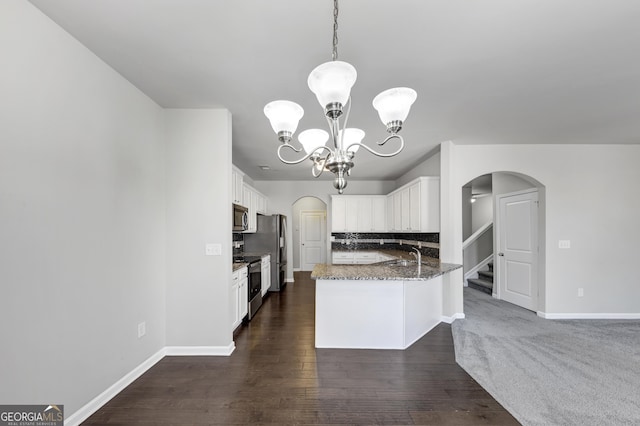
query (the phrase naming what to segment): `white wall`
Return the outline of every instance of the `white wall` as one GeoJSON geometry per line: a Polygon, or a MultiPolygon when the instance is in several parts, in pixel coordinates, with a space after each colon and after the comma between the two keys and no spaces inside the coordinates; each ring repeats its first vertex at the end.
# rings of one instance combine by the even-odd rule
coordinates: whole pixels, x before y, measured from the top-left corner
{"type": "Polygon", "coordinates": [[[231,254],[231,114],[225,109],[201,110],[169,109],[165,112],[167,143],[167,346],[190,346],[225,347],[232,344],[232,334],[229,309],[229,298],[232,259],[231,254]],[[222,256],[205,256],[205,243],[218,243],[222,245],[222,256]]]}
{"type": "Polygon", "coordinates": [[[462,236],[463,242],[469,238],[473,234],[472,225],[472,208],[474,203],[471,203],[470,201],[472,194],[472,190],[471,186],[461,188],[461,193],[462,201],[461,199],[462,213],[462,236]]]}
{"type": "Polygon", "coordinates": [[[426,160],[410,170],[402,176],[396,180],[394,190],[419,177],[426,176],[440,176],[441,168],[440,164],[441,158],[439,150],[426,160]]]}
{"type": "Polygon", "coordinates": [[[165,345],[165,306],[164,155],[161,108],[26,1],[7,0],[0,2],[0,48],[3,64],[0,68],[0,276],[0,340],[2,348],[0,367],[0,402],[28,404],[56,401],[63,404],[69,416],[165,345]],[[147,333],[142,339],[137,339],[137,324],[145,320],[147,333]]]}
{"type": "Polygon", "coordinates": [[[293,238],[291,239],[293,252],[293,269],[300,269],[300,211],[312,211],[314,210],[326,212],[327,206],[324,202],[314,197],[305,197],[296,201],[293,206],[292,216],[292,232],[293,238]]]}
{"type": "Polygon", "coordinates": [[[472,218],[471,222],[471,234],[475,233],[479,229],[483,226],[490,221],[493,221],[493,198],[490,193],[489,195],[477,198],[475,202],[471,204],[471,214],[472,218]]]}
{"type": "MultiPolygon", "coordinates": [[[[503,171],[518,172],[538,180],[545,188],[546,205],[545,212],[546,291],[541,302],[546,313],[640,313],[640,288],[635,267],[637,263],[637,243],[640,239],[640,227],[637,220],[640,215],[640,198],[629,195],[637,193],[636,186],[640,179],[640,167],[636,164],[640,154],[640,145],[458,145],[448,142],[442,145],[442,174],[451,182],[445,182],[455,196],[442,205],[443,227],[441,237],[441,254],[443,261],[461,263],[460,237],[461,223],[460,189],[465,183],[482,174],[503,171]],[[558,249],[559,239],[571,239],[571,249],[558,249]],[[577,297],[577,287],[584,287],[584,297],[577,297]]],[[[461,280],[452,281],[445,305],[456,313],[462,308],[461,280]]]]}
{"type": "MultiPolygon", "coordinates": [[[[333,194],[337,194],[337,190],[333,187],[332,181],[324,180],[315,180],[311,181],[255,181],[255,187],[268,198],[268,214],[284,214],[290,219],[293,214],[293,204],[300,198],[307,196],[316,197],[326,203],[328,212],[327,221],[327,231],[329,235],[331,221],[330,212],[331,206],[329,197],[333,194]]],[[[345,194],[361,195],[376,195],[387,194],[395,189],[395,181],[349,181],[345,194]]],[[[287,271],[287,279],[293,281],[293,262],[288,262],[287,271]]],[[[292,221],[288,220],[288,225],[287,235],[288,241],[292,242],[292,221]]],[[[288,259],[293,259],[293,251],[292,244],[288,246],[288,259]]],[[[328,249],[330,251],[330,243],[328,249]]]]}

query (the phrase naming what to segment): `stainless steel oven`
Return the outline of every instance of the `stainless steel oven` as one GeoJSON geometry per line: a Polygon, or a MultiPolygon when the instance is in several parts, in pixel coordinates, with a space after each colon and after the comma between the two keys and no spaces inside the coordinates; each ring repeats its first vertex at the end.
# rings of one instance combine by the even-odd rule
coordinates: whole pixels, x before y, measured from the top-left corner
{"type": "Polygon", "coordinates": [[[261,306],[262,305],[261,278],[262,269],[261,266],[261,258],[250,261],[248,269],[248,298],[249,302],[248,305],[248,320],[251,320],[261,306]]]}

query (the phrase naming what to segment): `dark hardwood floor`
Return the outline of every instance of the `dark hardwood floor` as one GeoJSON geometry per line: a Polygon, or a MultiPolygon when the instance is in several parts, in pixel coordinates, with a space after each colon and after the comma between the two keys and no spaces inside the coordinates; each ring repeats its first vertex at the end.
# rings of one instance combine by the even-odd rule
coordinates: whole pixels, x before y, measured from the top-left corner
{"type": "Polygon", "coordinates": [[[462,369],[455,363],[453,343],[449,324],[441,324],[405,351],[377,350],[314,349],[314,300],[315,282],[304,272],[295,274],[295,283],[289,283],[284,292],[270,294],[251,324],[241,326],[234,339],[237,347],[231,357],[166,357],[89,418],[83,425],[142,425],[359,424],[511,425],[519,423],[462,369]]]}

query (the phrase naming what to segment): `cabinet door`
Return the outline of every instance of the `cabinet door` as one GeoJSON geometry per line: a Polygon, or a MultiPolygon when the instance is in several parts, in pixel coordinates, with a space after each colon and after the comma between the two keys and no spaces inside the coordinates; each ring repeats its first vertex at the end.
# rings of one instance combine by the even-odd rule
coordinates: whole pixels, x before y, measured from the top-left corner
{"type": "Polygon", "coordinates": [[[386,197],[373,197],[371,201],[372,231],[377,232],[385,232],[387,223],[386,216],[387,209],[386,206],[386,197]]]}
{"type": "Polygon", "coordinates": [[[332,232],[346,232],[346,199],[343,197],[332,197],[332,209],[331,226],[332,232]]]}
{"type": "Polygon", "coordinates": [[[386,198],[387,220],[387,228],[390,232],[391,231],[395,230],[394,217],[394,199],[393,195],[388,195],[386,198]]]}
{"type": "Polygon", "coordinates": [[[401,230],[406,231],[411,231],[410,222],[411,218],[410,217],[410,193],[409,188],[402,190],[400,194],[401,198],[401,230]]]}
{"type": "Polygon", "coordinates": [[[394,223],[394,231],[403,231],[402,224],[402,192],[396,192],[393,196],[394,223]]]}
{"type": "Polygon", "coordinates": [[[409,196],[409,221],[408,226],[409,230],[419,232],[421,228],[420,223],[421,207],[421,203],[420,182],[416,183],[408,188],[409,196]]]}
{"type": "Polygon", "coordinates": [[[235,170],[232,170],[232,194],[233,202],[240,205],[244,205],[243,202],[243,175],[235,170]]]}
{"type": "Polygon", "coordinates": [[[421,179],[421,185],[422,185],[420,193],[422,198],[420,208],[421,206],[421,221],[420,226],[422,232],[440,232],[440,179],[436,177],[429,177],[421,179]]]}
{"type": "Polygon", "coordinates": [[[239,286],[239,320],[241,321],[248,313],[248,281],[247,270],[246,268],[240,271],[239,286]]]}
{"type": "Polygon", "coordinates": [[[368,264],[375,263],[377,262],[377,258],[378,256],[376,252],[357,252],[355,253],[354,254],[354,261],[353,259],[354,264],[368,264]]]}
{"type": "Polygon", "coordinates": [[[232,275],[231,291],[230,296],[230,317],[233,331],[240,324],[239,309],[240,302],[239,297],[239,272],[235,271],[232,275]]]}
{"type": "Polygon", "coordinates": [[[337,253],[332,253],[332,263],[335,264],[353,264],[354,262],[354,257],[353,253],[347,253],[339,252],[337,253]]]}
{"type": "Polygon", "coordinates": [[[261,289],[263,297],[267,293],[270,287],[271,283],[271,269],[270,256],[266,256],[262,258],[261,271],[261,283],[262,287],[261,289]]]}
{"type": "Polygon", "coordinates": [[[373,232],[372,209],[372,199],[369,197],[358,197],[356,200],[357,226],[356,229],[359,232],[373,232]]]}
{"type": "Polygon", "coordinates": [[[256,199],[255,194],[251,187],[245,184],[243,187],[243,204],[248,210],[248,225],[247,230],[243,231],[246,233],[255,233],[257,228],[257,220],[255,206],[256,199]]]}
{"type": "Polygon", "coordinates": [[[345,210],[346,218],[346,232],[358,232],[358,199],[354,197],[346,197],[346,212],[345,210]]]}

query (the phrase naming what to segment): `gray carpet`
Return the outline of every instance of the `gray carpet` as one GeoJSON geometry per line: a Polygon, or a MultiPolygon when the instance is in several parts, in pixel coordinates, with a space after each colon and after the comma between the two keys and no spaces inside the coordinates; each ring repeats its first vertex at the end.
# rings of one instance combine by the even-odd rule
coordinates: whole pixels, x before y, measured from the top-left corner
{"type": "Polygon", "coordinates": [[[519,421],[525,425],[640,425],[640,321],[630,320],[546,320],[538,317],[532,312],[469,288],[464,288],[464,306],[466,319],[455,321],[452,326],[457,362],[519,421]]]}

